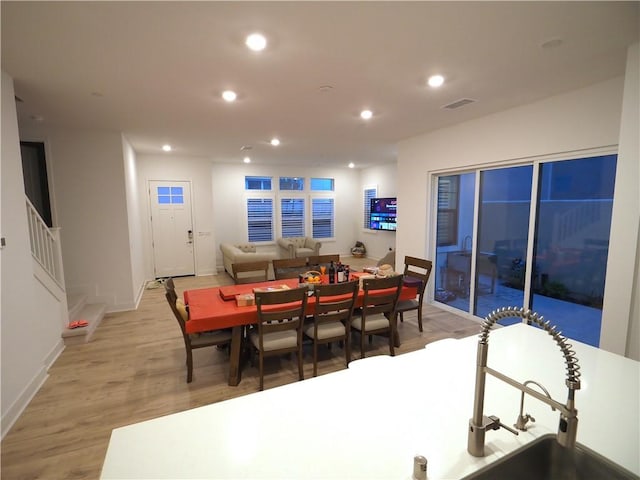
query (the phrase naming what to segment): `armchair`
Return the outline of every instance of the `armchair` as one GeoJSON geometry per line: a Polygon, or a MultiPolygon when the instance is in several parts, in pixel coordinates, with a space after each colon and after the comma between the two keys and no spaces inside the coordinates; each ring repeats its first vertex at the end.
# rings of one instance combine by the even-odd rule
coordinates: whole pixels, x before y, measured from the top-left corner
{"type": "Polygon", "coordinates": [[[280,258],[305,258],[311,256],[318,256],[321,245],[321,242],[309,237],[291,237],[287,238],[279,238],[277,242],[280,249],[280,258]]]}

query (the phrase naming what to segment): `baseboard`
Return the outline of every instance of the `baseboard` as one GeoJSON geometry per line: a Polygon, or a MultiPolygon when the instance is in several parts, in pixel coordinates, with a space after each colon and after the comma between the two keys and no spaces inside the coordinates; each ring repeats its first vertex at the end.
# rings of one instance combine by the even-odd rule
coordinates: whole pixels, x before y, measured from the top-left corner
{"type": "Polygon", "coordinates": [[[10,430],[33,398],[42,386],[48,377],[48,370],[58,358],[64,349],[64,344],[61,339],[44,358],[44,364],[38,372],[26,386],[17,398],[2,417],[1,422],[1,435],[0,439],[4,439],[5,436],[10,430]]]}
{"type": "Polygon", "coordinates": [[[45,366],[43,367],[22,392],[10,407],[2,418],[2,425],[1,438],[3,439],[9,431],[33,398],[42,386],[48,377],[45,366]]]}

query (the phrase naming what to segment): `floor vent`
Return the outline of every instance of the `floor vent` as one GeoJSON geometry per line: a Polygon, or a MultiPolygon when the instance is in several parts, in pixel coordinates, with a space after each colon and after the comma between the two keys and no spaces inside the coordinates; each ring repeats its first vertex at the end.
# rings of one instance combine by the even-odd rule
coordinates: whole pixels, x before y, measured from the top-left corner
{"type": "Polygon", "coordinates": [[[456,109],[475,102],[477,101],[472,99],[467,98],[463,98],[463,99],[458,100],[451,103],[443,106],[442,108],[447,109],[456,109]]]}

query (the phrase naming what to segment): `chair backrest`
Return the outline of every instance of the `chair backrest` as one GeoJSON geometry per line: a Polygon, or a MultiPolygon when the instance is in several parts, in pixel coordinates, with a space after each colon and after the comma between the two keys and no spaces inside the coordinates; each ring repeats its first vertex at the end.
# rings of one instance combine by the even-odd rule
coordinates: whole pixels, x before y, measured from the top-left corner
{"type": "Polygon", "coordinates": [[[268,280],[269,260],[260,261],[239,263],[232,263],[232,273],[236,284],[264,281],[268,280]]]}
{"type": "Polygon", "coordinates": [[[290,259],[274,259],[273,262],[274,275],[276,280],[291,278],[297,278],[300,273],[303,273],[308,270],[306,258],[292,258],[290,259]]]}
{"type": "Polygon", "coordinates": [[[410,256],[405,256],[404,265],[405,263],[404,274],[405,278],[412,277],[422,280],[418,289],[418,293],[420,296],[423,294],[431,274],[432,268],[432,261],[410,256]]]}
{"type": "Polygon", "coordinates": [[[396,275],[391,277],[379,278],[367,278],[363,279],[363,287],[364,293],[362,309],[364,317],[372,314],[383,313],[390,319],[394,318],[397,304],[403,283],[403,275],[396,275]]]}
{"type": "Polygon", "coordinates": [[[186,329],[187,313],[186,308],[183,312],[178,307],[177,303],[178,299],[175,290],[171,290],[165,286],[166,291],[165,296],[174,315],[179,324],[181,330],[183,334],[183,336],[187,337],[186,329]]]}
{"type": "Polygon", "coordinates": [[[302,330],[301,328],[305,315],[305,311],[307,303],[307,293],[308,291],[306,287],[302,287],[293,289],[265,292],[256,292],[255,296],[258,318],[258,330],[260,337],[260,347],[262,350],[262,336],[267,333],[288,330],[297,330],[299,337],[299,341],[301,341],[302,330]]]}
{"type": "Polygon", "coordinates": [[[340,254],[324,254],[326,255],[309,256],[307,260],[308,266],[312,267],[314,266],[327,265],[333,261],[336,265],[340,260],[340,254]]]}
{"type": "Polygon", "coordinates": [[[323,323],[342,321],[346,321],[348,325],[352,316],[355,303],[358,294],[359,286],[358,280],[348,282],[332,284],[323,284],[315,286],[314,293],[316,302],[314,308],[314,321],[316,326],[323,323]]]}

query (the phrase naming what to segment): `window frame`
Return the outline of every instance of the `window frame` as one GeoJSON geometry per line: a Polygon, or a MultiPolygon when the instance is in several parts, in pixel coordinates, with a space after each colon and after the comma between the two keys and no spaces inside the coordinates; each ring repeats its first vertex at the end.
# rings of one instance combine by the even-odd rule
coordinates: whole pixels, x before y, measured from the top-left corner
{"type": "Polygon", "coordinates": [[[276,195],[271,192],[259,190],[248,190],[243,199],[244,209],[245,212],[244,217],[245,235],[246,241],[260,245],[273,244],[276,240],[277,236],[276,223],[276,195]],[[250,240],[249,213],[249,201],[258,199],[261,200],[271,200],[272,204],[271,217],[271,239],[259,241],[259,240],[250,240]],[[258,192],[266,192],[261,194],[258,192]]]}
{"type": "Polygon", "coordinates": [[[367,185],[363,187],[363,192],[362,197],[363,201],[362,208],[362,229],[367,232],[371,233],[375,233],[376,231],[369,228],[370,222],[370,218],[371,198],[378,198],[378,188],[377,184],[375,185],[367,185]],[[370,191],[374,191],[373,196],[369,196],[368,193],[370,191]]]}
{"type": "Polygon", "coordinates": [[[320,239],[324,241],[335,241],[336,217],[336,195],[328,192],[323,194],[321,193],[316,193],[309,195],[309,230],[311,238],[316,238],[320,239]],[[318,237],[314,236],[314,232],[313,225],[314,220],[313,201],[318,199],[327,200],[332,200],[331,219],[331,237],[318,237]]]}

